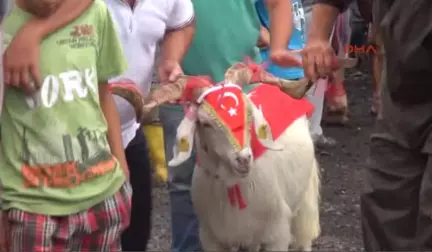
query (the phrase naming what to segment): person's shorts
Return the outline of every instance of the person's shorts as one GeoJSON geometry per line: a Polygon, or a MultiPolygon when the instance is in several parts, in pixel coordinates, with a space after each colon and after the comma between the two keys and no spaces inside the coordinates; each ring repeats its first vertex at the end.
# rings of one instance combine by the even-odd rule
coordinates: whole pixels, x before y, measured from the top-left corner
{"type": "Polygon", "coordinates": [[[18,209],[12,209],[7,212],[8,230],[10,245],[9,252],[21,252],[25,251],[40,252],[87,251],[118,252],[122,251],[120,239],[122,233],[129,225],[130,219],[132,188],[127,181],[116,194],[91,208],[89,210],[66,216],[51,216],[26,212],[18,209]]]}

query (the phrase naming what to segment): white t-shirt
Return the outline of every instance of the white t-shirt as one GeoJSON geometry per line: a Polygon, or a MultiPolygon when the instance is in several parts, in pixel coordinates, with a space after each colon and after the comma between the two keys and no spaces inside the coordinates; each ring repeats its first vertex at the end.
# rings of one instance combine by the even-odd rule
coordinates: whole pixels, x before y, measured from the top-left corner
{"type": "MultiPolygon", "coordinates": [[[[138,85],[141,92],[146,96],[150,89],[154,65],[156,48],[158,43],[162,40],[167,30],[177,29],[185,26],[192,22],[194,17],[193,7],[191,0],[137,0],[134,10],[127,3],[121,0],[106,0],[106,3],[116,25],[129,67],[128,71],[121,76],[114,78],[109,81],[114,81],[122,79],[129,79],[138,85]]],[[[115,97],[116,103],[121,117],[123,142],[125,148],[134,137],[139,126],[136,122],[135,115],[133,107],[120,97],[115,97]]]]}

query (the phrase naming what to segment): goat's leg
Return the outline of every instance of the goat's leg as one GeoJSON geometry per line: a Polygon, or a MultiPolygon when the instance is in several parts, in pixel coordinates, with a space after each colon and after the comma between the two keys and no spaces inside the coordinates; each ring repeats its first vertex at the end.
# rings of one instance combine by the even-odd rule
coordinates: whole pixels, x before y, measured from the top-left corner
{"type": "Polygon", "coordinates": [[[287,237],[283,237],[283,239],[279,239],[279,240],[272,243],[267,244],[264,246],[262,247],[264,248],[263,251],[288,251],[289,249],[289,241],[285,238],[287,237]]]}
{"type": "Polygon", "coordinates": [[[266,230],[266,238],[264,238],[264,244],[262,244],[263,251],[288,251],[291,243],[291,231],[290,226],[291,228],[290,220],[292,217],[291,211],[288,206],[283,206],[286,210],[286,214],[282,214],[281,218],[275,219],[273,223],[271,223],[270,229],[266,230]]]}
{"type": "Polygon", "coordinates": [[[293,249],[303,251],[311,251],[312,247],[312,242],[320,235],[319,210],[319,167],[315,164],[313,168],[310,180],[309,187],[302,200],[299,208],[297,214],[293,217],[291,230],[294,240],[293,249]]]}
{"type": "Polygon", "coordinates": [[[284,232],[280,232],[278,231],[272,237],[272,241],[266,243],[262,245],[263,251],[288,251],[291,240],[290,229],[289,230],[289,225],[287,222],[287,228],[283,228],[284,232]]]}
{"type": "Polygon", "coordinates": [[[215,239],[210,233],[207,229],[200,227],[199,232],[199,236],[201,244],[203,251],[209,252],[224,251],[238,251],[234,249],[236,248],[228,248],[228,249],[215,239]]]}

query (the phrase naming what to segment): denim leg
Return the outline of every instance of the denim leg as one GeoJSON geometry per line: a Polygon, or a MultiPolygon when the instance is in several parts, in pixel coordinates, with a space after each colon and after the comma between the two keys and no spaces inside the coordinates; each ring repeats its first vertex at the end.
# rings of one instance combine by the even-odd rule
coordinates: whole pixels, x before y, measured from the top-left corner
{"type": "MultiPolygon", "coordinates": [[[[196,158],[195,150],[192,152],[191,158],[179,166],[175,167],[168,167],[168,184],[171,206],[172,236],[172,251],[202,251],[198,235],[198,221],[193,208],[190,192],[192,176],[196,158]]],[[[159,114],[161,123],[163,127],[164,135],[166,158],[167,162],[173,158],[173,148],[176,138],[176,132],[177,128],[184,116],[184,113],[179,106],[167,105],[160,106],[159,114]]]]}

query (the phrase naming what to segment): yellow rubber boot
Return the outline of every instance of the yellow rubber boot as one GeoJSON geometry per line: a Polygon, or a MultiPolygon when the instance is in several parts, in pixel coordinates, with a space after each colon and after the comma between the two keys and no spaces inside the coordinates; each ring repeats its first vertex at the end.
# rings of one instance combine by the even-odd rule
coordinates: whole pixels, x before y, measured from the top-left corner
{"type": "Polygon", "coordinates": [[[145,136],[147,140],[149,150],[149,154],[154,170],[155,177],[158,182],[163,182],[163,183],[167,182],[168,176],[168,171],[166,165],[165,151],[164,147],[163,130],[162,126],[159,124],[152,124],[148,125],[143,125],[143,131],[145,136]]]}

